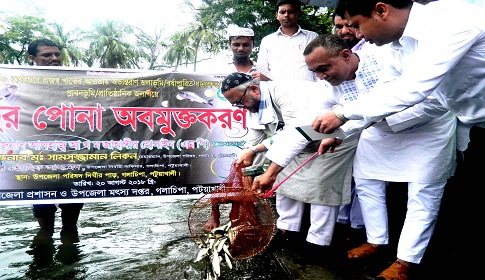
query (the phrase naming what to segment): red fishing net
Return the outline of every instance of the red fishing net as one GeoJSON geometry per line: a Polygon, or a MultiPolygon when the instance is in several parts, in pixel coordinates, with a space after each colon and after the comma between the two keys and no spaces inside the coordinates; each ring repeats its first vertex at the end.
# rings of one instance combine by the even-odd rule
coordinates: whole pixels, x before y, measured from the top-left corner
{"type": "Polygon", "coordinates": [[[255,194],[250,188],[250,184],[242,174],[242,167],[236,167],[235,162],[232,163],[230,173],[221,184],[218,189],[202,196],[196,202],[191,208],[188,221],[189,230],[197,244],[201,242],[207,243],[211,232],[214,233],[214,230],[230,223],[228,232],[226,232],[230,240],[229,251],[232,257],[236,259],[243,259],[251,257],[259,253],[268,245],[272,238],[275,225],[275,218],[273,210],[269,201],[255,194]]]}

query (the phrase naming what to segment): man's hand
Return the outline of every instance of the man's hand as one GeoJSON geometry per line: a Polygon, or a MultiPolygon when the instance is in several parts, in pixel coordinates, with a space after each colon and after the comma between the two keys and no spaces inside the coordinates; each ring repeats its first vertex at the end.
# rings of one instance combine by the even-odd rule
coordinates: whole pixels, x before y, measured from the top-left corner
{"type": "Polygon", "coordinates": [[[268,81],[272,80],[263,74],[259,72],[255,72],[251,74],[251,77],[254,79],[259,79],[261,81],[268,81]]]}
{"type": "Polygon", "coordinates": [[[342,140],[335,138],[328,138],[326,139],[322,139],[318,150],[319,154],[322,154],[328,152],[326,151],[330,151],[332,153],[334,152],[335,148],[341,144],[342,142],[342,140]]]}
{"type": "Polygon", "coordinates": [[[328,111],[316,117],[314,121],[312,123],[312,128],[316,131],[320,132],[321,133],[332,133],[334,129],[338,128],[339,127],[345,123],[337,117],[333,111],[328,111]]]}
{"type": "Polygon", "coordinates": [[[265,173],[255,179],[252,185],[251,190],[252,190],[259,193],[265,193],[270,190],[274,183],[276,179],[276,177],[283,168],[283,167],[276,164],[276,163],[272,162],[265,173]]]}
{"type": "Polygon", "coordinates": [[[274,183],[276,179],[276,175],[272,176],[267,171],[260,176],[256,178],[253,182],[251,189],[252,190],[258,193],[263,193],[263,194],[270,190],[274,183]]]}
{"type": "Polygon", "coordinates": [[[253,161],[255,156],[255,154],[252,150],[248,149],[244,150],[236,162],[236,166],[238,166],[241,164],[245,167],[247,167],[253,165],[253,161]]]}

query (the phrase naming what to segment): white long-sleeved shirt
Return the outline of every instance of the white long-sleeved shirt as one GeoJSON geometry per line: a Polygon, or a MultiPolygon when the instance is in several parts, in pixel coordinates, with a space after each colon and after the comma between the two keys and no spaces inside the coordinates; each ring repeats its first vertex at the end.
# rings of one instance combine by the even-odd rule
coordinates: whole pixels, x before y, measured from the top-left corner
{"type": "MultiPolygon", "coordinates": [[[[364,95],[374,88],[377,83],[387,81],[392,77],[382,71],[388,68],[378,61],[385,60],[384,56],[377,57],[374,53],[363,51],[359,54],[360,60],[355,79],[344,82],[337,86],[331,86],[322,82],[321,86],[320,96],[314,95],[312,102],[309,102],[306,110],[306,114],[298,119],[294,124],[301,125],[305,125],[310,124],[317,115],[331,109],[335,106],[350,103],[364,95]]],[[[274,142],[266,154],[266,157],[280,166],[285,167],[304,149],[309,142],[293,128],[287,127],[286,129],[274,137],[274,142]]],[[[354,120],[346,123],[342,128],[347,135],[351,137],[356,137],[367,124],[364,120],[354,120]]]]}
{"type": "Polygon", "coordinates": [[[309,71],[304,58],[303,51],[309,42],[318,36],[316,32],[305,30],[300,28],[293,36],[288,36],[282,33],[280,28],[275,32],[268,35],[262,39],[258,53],[257,70],[273,80],[301,80],[316,81],[318,80],[316,76],[313,72],[309,71]]]}
{"type": "Polygon", "coordinates": [[[393,48],[399,51],[399,57],[395,57],[404,63],[399,65],[401,73],[399,78],[391,82],[376,87],[371,93],[343,106],[344,115],[350,119],[365,119],[369,121],[379,120],[386,116],[404,109],[423,100],[434,91],[435,96],[445,108],[456,114],[460,121],[469,124],[485,125],[485,9],[462,1],[449,0],[431,2],[425,5],[414,3],[402,37],[398,40],[391,43],[393,48]],[[456,9],[460,9],[460,14],[467,15],[457,20],[450,20],[456,17],[456,9]]]}

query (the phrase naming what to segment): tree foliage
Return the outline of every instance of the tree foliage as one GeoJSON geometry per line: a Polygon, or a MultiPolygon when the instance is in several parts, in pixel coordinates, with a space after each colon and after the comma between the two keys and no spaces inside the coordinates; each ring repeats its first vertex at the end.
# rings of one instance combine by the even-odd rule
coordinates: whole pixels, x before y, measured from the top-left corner
{"type": "Polygon", "coordinates": [[[2,26],[4,31],[1,36],[1,40],[3,43],[1,52],[4,57],[4,63],[15,63],[22,64],[29,63],[29,59],[27,53],[28,44],[33,40],[43,37],[52,38],[54,34],[46,27],[46,23],[45,19],[33,16],[17,16],[7,16],[4,21],[2,26]]]}
{"type": "Polygon", "coordinates": [[[178,66],[183,64],[188,65],[188,63],[194,61],[195,58],[194,49],[189,43],[191,31],[189,30],[185,30],[178,33],[174,33],[170,38],[172,42],[168,47],[169,48],[167,52],[163,58],[166,63],[171,64],[175,64],[175,71],[177,71],[178,66]]]}
{"type": "MultiPolygon", "coordinates": [[[[148,34],[139,28],[113,21],[98,22],[94,24],[92,30],[66,30],[62,24],[56,23],[47,23],[40,11],[37,16],[31,15],[21,15],[5,16],[0,23],[0,63],[21,65],[30,63],[27,53],[27,46],[33,40],[43,37],[51,39],[58,43],[63,55],[63,65],[111,68],[135,68],[162,69],[166,67],[178,69],[177,66],[193,64],[194,72],[201,53],[216,55],[222,50],[227,50],[228,46],[226,29],[231,25],[252,28],[255,33],[255,48],[253,54],[253,59],[257,58],[258,47],[263,37],[273,32],[279,27],[279,23],[276,19],[276,0],[202,0],[201,7],[194,7],[189,0],[184,3],[196,11],[195,21],[173,34],[164,34],[161,28],[152,36],[148,34]]],[[[300,27],[320,33],[329,33],[333,24],[332,19],[327,9],[304,5],[302,8],[303,14],[299,21],[300,27]]]]}
{"type": "Polygon", "coordinates": [[[89,66],[93,65],[90,63],[98,63],[101,68],[121,68],[130,69],[136,67],[138,62],[137,59],[140,55],[134,46],[127,42],[126,37],[128,34],[133,33],[133,29],[130,27],[120,22],[115,21],[97,22],[92,33],[86,34],[85,39],[90,42],[87,60],[89,66]]]}
{"type": "Polygon", "coordinates": [[[50,24],[53,29],[53,40],[58,43],[62,56],[62,65],[69,66],[81,66],[84,59],[83,50],[79,46],[80,41],[79,36],[84,33],[80,29],[75,29],[72,31],[65,31],[63,25],[56,23],[50,24]]]}
{"type": "MultiPolygon", "coordinates": [[[[227,42],[226,31],[230,24],[250,28],[255,32],[255,42],[256,48],[253,54],[257,55],[257,50],[262,38],[271,33],[276,31],[280,24],[276,18],[276,0],[202,0],[203,4],[198,8],[200,18],[213,18],[217,28],[222,35],[223,39],[218,42],[222,48],[227,48],[227,42]]],[[[314,31],[320,34],[329,33],[333,25],[332,18],[327,9],[303,4],[302,9],[303,13],[299,20],[299,25],[304,29],[314,31]]]]}

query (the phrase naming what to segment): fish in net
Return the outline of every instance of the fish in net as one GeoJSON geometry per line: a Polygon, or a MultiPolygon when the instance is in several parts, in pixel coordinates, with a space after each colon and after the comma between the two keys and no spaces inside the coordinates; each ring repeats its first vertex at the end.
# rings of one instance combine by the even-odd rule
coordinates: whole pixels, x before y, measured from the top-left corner
{"type": "Polygon", "coordinates": [[[270,202],[249,189],[251,184],[243,174],[242,167],[233,162],[229,174],[216,190],[206,194],[197,200],[190,210],[188,222],[189,230],[196,243],[220,252],[226,250],[230,257],[236,259],[243,259],[252,257],[264,250],[271,241],[275,227],[275,216],[270,202]],[[224,240],[225,244],[221,244],[224,240]]]}

